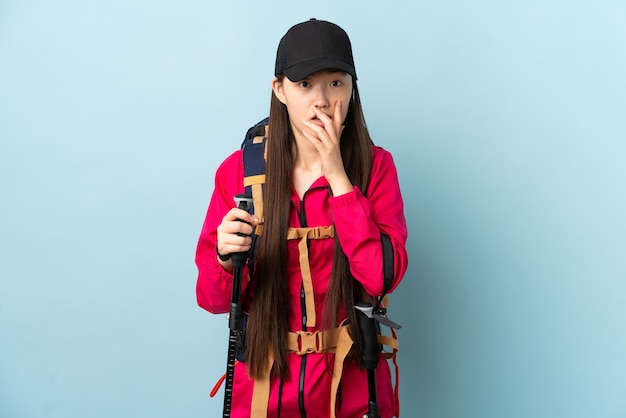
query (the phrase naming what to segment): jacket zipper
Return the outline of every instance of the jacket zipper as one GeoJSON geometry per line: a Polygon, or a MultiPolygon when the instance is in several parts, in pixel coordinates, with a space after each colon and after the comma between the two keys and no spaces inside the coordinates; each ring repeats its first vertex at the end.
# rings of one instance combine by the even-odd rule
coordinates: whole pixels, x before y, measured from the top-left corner
{"type": "MultiPolygon", "coordinates": [[[[306,418],[305,401],[304,397],[305,395],[305,385],[307,354],[301,355],[301,364],[299,380],[299,387],[298,400],[301,418],[306,418]]],[[[300,202],[300,209],[298,214],[298,218],[300,223],[300,227],[305,228],[309,226],[306,218],[305,201],[306,196],[311,190],[328,189],[328,185],[323,187],[317,187],[307,190],[304,194],[300,202]]],[[[306,298],[304,288],[304,283],[301,284],[300,298],[302,317],[302,330],[307,331],[306,321],[307,323],[306,308],[306,298]]]]}
{"type": "MultiPolygon", "coordinates": [[[[299,380],[298,400],[301,418],[306,418],[305,402],[304,398],[305,380],[307,358],[307,354],[301,355],[301,364],[299,380]]],[[[300,293],[300,300],[302,316],[302,330],[305,331],[307,330],[306,324],[307,320],[306,309],[306,301],[304,288],[304,284],[302,282],[300,293]]],[[[299,219],[301,227],[307,227],[307,223],[305,210],[304,199],[306,195],[306,191],[300,203],[299,219]]]]}

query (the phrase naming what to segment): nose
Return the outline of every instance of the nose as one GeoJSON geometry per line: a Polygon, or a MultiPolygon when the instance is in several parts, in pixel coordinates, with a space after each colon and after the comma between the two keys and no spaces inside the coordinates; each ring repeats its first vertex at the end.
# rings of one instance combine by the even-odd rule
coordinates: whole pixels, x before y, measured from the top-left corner
{"type": "Polygon", "coordinates": [[[315,93],[314,102],[314,106],[317,108],[325,108],[329,107],[330,104],[325,86],[319,85],[314,88],[315,93]]]}

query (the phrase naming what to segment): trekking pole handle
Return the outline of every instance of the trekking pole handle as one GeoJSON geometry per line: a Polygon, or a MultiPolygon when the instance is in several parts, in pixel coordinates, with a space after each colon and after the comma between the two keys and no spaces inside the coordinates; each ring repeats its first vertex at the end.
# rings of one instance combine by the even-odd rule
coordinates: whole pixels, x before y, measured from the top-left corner
{"type": "Polygon", "coordinates": [[[357,311],[357,318],[362,337],[363,353],[363,362],[364,366],[367,370],[369,399],[368,400],[368,413],[362,416],[365,418],[380,418],[377,395],[376,374],[376,370],[378,363],[378,346],[376,328],[376,320],[374,316],[374,308],[372,304],[367,302],[359,302],[354,306],[357,311]]]}
{"type": "Polygon", "coordinates": [[[253,200],[251,196],[250,195],[246,193],[241,193],[243,194],[239,194],[235,195],[234,200],[237,205],[238,208],[247,211],[249,211],[252,205],[253,200]]]}
{"type": "MultiPolygon", "coordinates": [[[[247,211],[247,212],[251,209],[253,200],[249,194],[244,193],[242,194],[237,194],[234,198],[235,203],[236,203],[238,208],[247,211]]],[[[233,253],[232,258],[233,266],[238,267],[244,267],[247,257],[247,252],[241,252],[239,253],[233,253]]],[[[246,236],[243,234],[239,233],[240,236],[246,236]]],[[[248,223],[242,220],[237,221],[248,223]]]]}
{"type": "Polygon", "coordinates": [[[373,315],[374,308],[372,304],[365,302],[360,302],[355,305],[360,330],[362,334],[363,346],[363,354],[364,366],[368,369],[376,369],[378,362],[378,346],[375,319],[373,315]]]}

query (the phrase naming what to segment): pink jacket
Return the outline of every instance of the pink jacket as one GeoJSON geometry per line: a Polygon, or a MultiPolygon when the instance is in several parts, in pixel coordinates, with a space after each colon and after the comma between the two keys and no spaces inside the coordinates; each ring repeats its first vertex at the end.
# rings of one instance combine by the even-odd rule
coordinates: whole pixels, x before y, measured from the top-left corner
{"type": "MultiPolygon", "coordinates": [[[[342,247],[349,260],[352,274],[371,295],[380,295],[383,286],[381,232],[389,237],[393,245],[394,277],[391,291],[398,285],[406,270],[408,262],[406,247],[407,231],[397,173],[390,153],[374,145],[372,173],[367,197],[356,187],[350,193],[336,197],[330,197],[326,179],[321,177],[313,183],[301,201],[294,190],[292,194],[292,206],[289,227],[309,227],[333,225],[342,247]]],[[[228,313],[232,287],[232,274],[223,270],[216,258],[216,230],[226,212],[235,206],[232,196],[244,192],[242,151],[238,150],[227,158],[217,170],[214,190],[198,243],[196,261],[199,272],[197,283],[197,301],[201,307],[213,313],[228,313]]],[[[324,354],[299,355],[289,353],[290,381],[272,381],[268,410],[268,417],[276,417],[279,409],[282,417],[304,416],[302,408],[308,418],[329,418],[330,379],[324,354]]],[[[317,323],[307,331],[318,331],[322,316],[324,297],[330,279],[333,250],[333,239],[309,240],[309,261],[313,285],[317,323]]],[[[367,374],[349,361],[345,360],[337,412],[337,417],[359,417],[367,411],[367,374]]],[[[245,363],[237,363],[235,373],[232,418],[249,417],[253,383],[247,376],[245,363]]],[[[301,312],[302,277],[299,263],[298,240],[289,240],[288,245],[288,260],[289,290],[294,312],[301,312]]],[[[378,396],[381,417],[390,418],[396,414],[394,397],[388,363],[381,359],[377,370],[378,396]]],[[[301,315],[293,315],[289,318],[290,330],[295,331],[303,329],[301,315]]],[[[245,267],[243,277],[248,275],[245,267]]]]}

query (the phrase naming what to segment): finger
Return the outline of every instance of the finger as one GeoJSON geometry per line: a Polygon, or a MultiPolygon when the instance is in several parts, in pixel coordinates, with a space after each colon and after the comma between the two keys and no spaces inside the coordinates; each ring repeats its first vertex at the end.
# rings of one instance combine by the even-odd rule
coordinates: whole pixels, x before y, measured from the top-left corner
{"type": "Polygon", "coordinates": [[[224,248],[230,252],[238,252],[243,251],[249,249],[252,241],[250,236],[242,236],[235,234],[228,234],[224,236],[220,246],[224,248]]]}
{"type": "Polygon", "coordinates": [[[323,111],[320,109],[314,106],[313,108],[313,112],[323,124],[324,125],[324,129],[327,129],[332,126],[332,118],[323,111]]]}
{"type": "Polygon", "coordinates": [[[341,134],[343,130],[342,110],[343,104],[339,99],[336,103],[334,108],[333,123],[335,130],[338,134],[339,138],[341,134]]]}
{"type": "Polygon", "coordinates": [[[321,122],[323,126],[315,123],[308,120],[301,120],[302,123],[310,129],[314,133],[308,132],[311,134],[311,138],[315,138],[314,137],[313,133],[317,134],[318,140],[323,142],[329,140],[333,140],[336,136],[336,132],[334,129],[333,120],[327,115],[322,111],[314,107],[312,108],[313,112],[321,122]]]}
{"type": "Polygon", "coordinates": [[[300,120],[309,130],[303,128],[302,133],[312,144],[317,146],[322,140],[322,136],[326,134],[323,128],[309,121],[305,120],[300,120]]]}
{"type": "Polygon", "coordinates": [[[258,225],[259,221],[258,217],[247,212],[247,211],[237,208],[233,208],[224,216],[223,221],[243,221],[249,223],[253,225],[258,225]]]}
{"type": "Polygon", "coordinates": [[[321,120],[324,125],[324,132],[328,135],[328,139],[333,142],[337,142],[341,135],[342,129],[342,105],[341,101],[337,101],[334,106],[333,113],[332,117],[328,115],[320,109],[312,108],[317,117],[321,120]]]}
{"type": "Polygon", "coordinates": [[[225,242],[231,242],[234,240],[229,236],[250,236],[253,230],[252,225],[243,222],[235,221],[224,221],[219,225],[217,229],[218,237],[218,241],[225,242]]]}
{"type": "Polygon", "coordinates": [[[223,242],[218,244],[218,253],[222,255],[237,253],[246,252],[250,249],[251,245],[251,241],[249,237],[237,237],[243,240],[239,242],[223,242]],[[244,241],[243,238],[248,238],[244,241]]]}

